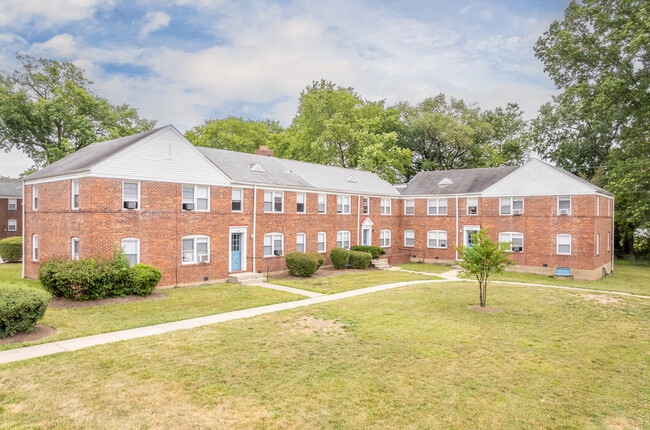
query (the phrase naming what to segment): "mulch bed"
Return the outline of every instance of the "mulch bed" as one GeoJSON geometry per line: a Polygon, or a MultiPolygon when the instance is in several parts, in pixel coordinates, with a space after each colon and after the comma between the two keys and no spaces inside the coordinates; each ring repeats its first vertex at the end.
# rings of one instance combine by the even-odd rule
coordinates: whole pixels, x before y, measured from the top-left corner
{"type": "Polygon", "coordinates": [[[31,342],[40,340],[51,336],[58,332],[57,330],[51,327],[37,324],[32,332],[21,332],[16,334],[16,335],[0,339],[0,345],[4,345],[16,343],[31,342]]]}
{"type": "Polygon", "coordinates": [[[502,310],[498,308],[488,306],[482,307],[478,305],[468,305],[468,309],[487,313],[498,313],[502,312],[502,310]]]}
{"type": "Polygon", "coordinates": [[[279,279],[305,279],[324,278],[332,276],[355,273],[361,273],[379,271],[380,269],[371,266],[366,269],[334,269],[333,267],[327,268],[321,268],[314,273],[310,278],[303,278],[289,275],[287,271],[281,274],[269,275],[270,278],[279,279]]]}
{"type": "Polygon", "coordinates": [[[59,297],[53,297],[50,299],[49,308],[57,309],[61,309],[84,308],[109,305],[135,302],[139,302],[164,299],[168,296],[159,292],[155,292],[145,298],[138,295],[131,295],[123,297],[116,297],[93,300],[80,301],[59,297]]]}

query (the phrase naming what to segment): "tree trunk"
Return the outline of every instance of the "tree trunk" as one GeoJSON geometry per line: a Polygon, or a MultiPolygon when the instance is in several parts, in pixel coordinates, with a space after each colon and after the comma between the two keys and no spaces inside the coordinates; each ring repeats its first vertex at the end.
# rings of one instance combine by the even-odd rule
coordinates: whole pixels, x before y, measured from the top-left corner
{"type": "Polygon", "coordinates": [[[635,255],[634,246],[634,232],[628,234],[625,240],[626,242],[626,246],[628,253],[629,256],[632,257],[635,255]]]}

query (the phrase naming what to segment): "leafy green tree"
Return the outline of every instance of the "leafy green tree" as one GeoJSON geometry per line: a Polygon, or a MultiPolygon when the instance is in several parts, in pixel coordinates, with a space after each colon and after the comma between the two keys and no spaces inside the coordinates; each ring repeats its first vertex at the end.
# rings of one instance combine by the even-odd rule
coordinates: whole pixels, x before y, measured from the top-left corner
{"type": "Polygon", "coordinates": [[[15,148],[22,150],[33,160],[36,166],[43,166],[51,163],[98,140],[109,139],[149,130],[155,125],[155,121],[140,118],[136,109],[125,104],[117,106],[112,105],[106,100],[93,94],[90,89],[92,82],[83,77],[83,70],[71,63],[20,55],[16,56],[23,66],[10,74],[0,76],[0,147],[6,151],[15,148]]]}
{"type": "Polygon", "coordinates": [[[281,134],[283,130],[279,123],[274,121],[261,121],[245,120],[241,118],[233,117],[229,117],[222,119],[212,119],[204,121],[204,123],[186,132],[185,135],[194,145],[243,152],[252,153],[262,145],[266,145],[272,148],[275,143],[274,136],[281,134]]]}
{"type": "Polygon", "coordinates": [[[514,263],[508,259],[510,243],[503,243],[493,242],[489,237],[486,229],[482,229],[471,235],[473,244],[472,248],[462,246],[457,248],[462,257],[458,264],[470,274],[476,278],[479,284],[480,296],[480,307],[486,307],[487,291],[487,287],[490,275],[495,274],[502,273],[505,267],[514,263]]]}
{"type": "Polygon", "coordinates": [[[605,168],[601,185],[617,194],[617,226],[621,235],[629,242],[637,228],[650,226],[647,214],[650,207],[650,188],[647,179],[650,174],[650,145],[649,141],[650,117],[650,4],[643,0],[584,0],[570,2],[562,21],[555,21],[539,39],[535,47],[536,56],[544,63],[545,69],[561,92],[540,110],[538,117],[532,124],[532,135],[536,151],[559,166],[590,179],[597,175],[599,169],[605,168]]]}

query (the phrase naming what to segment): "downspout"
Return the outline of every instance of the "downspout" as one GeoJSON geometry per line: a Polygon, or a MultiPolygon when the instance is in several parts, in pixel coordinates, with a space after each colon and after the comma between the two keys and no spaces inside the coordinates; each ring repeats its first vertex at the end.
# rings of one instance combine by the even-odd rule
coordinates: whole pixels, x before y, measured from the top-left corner
{"type": "Polygon", "coordinates": [[[256,205],[257,195],[257,187],[258,186],[254,185],[254,201],[253,224],[253,239],[252,243],[253,247],[252,252],[252,272],[255,273],[256,271],[256,217],[257,203],[256,205]]]}
{"type": "Polygon", "coordinates": [[[456,235],[455,254],[455,260],[458,260],[458,249],[457,251],[459,235],[459,229],[458,208],[458,195],[455,196],[456,202],[456,211],[455,215],[456,221],[456,235]]]}
{"type": "Polygon", "coordinates": [[[22,182],[22,244],[23,242],[22,251],[22,259],[21,278],[25,278],[25,264],[26,260],[25,251],[26,246],[25,235],[25,185],[23,180],[22,182]]]}
{"type": "Polygon", "coordinates": [[[615,199],[613,196],[611,200],[611,204],[612,208],[611,209],[612,225],[610,237],[611,261],[611,268],[610,273],[614,273],[614,235],[615,221],[614,223],[615,215],[615,199]]]}
{"type": "Polygon", "coordinates": [[[358,194],[357,216],[357,245],[361,245],[360,240],[360,227],[361,229],[360,222],[360,198],[361,200],[360,194],[358,194]]]}

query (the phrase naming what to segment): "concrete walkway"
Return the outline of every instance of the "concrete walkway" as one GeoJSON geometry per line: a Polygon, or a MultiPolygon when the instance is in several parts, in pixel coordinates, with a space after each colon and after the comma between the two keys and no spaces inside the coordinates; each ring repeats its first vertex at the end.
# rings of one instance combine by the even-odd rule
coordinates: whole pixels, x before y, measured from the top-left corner
{"type": "MultiPolygon", "coordinates": [[[[119,331],[65,340],[8,350],[0,351],[0,364],[14,362],[69,351],[73,351],[94,346],[181,330],[246,318],[321,303],[329,302],[370,293],[388,290],[404,286],[431,283],[449,282],[445,280],[418,280],[373,286],[329,295],[320,295],[301,300],[257,307],[196,318],[119,331]]],[[[319,294],[302,290],[294,289],[304,293],[319,294]]],[[[279,286],[273,285],[274,289],[279,286]]]]}
{"type": "Polygon", "coordinates": [[[254,283],[250,285],[277,290],[283,291],[295,294],[300,295],[306,296],[311,298],[323,296],[324,294],[319,293],[307,290],[300,289],[291,287],[272,284],[264,282],[260,282],[258,283],[254,283]]]}

